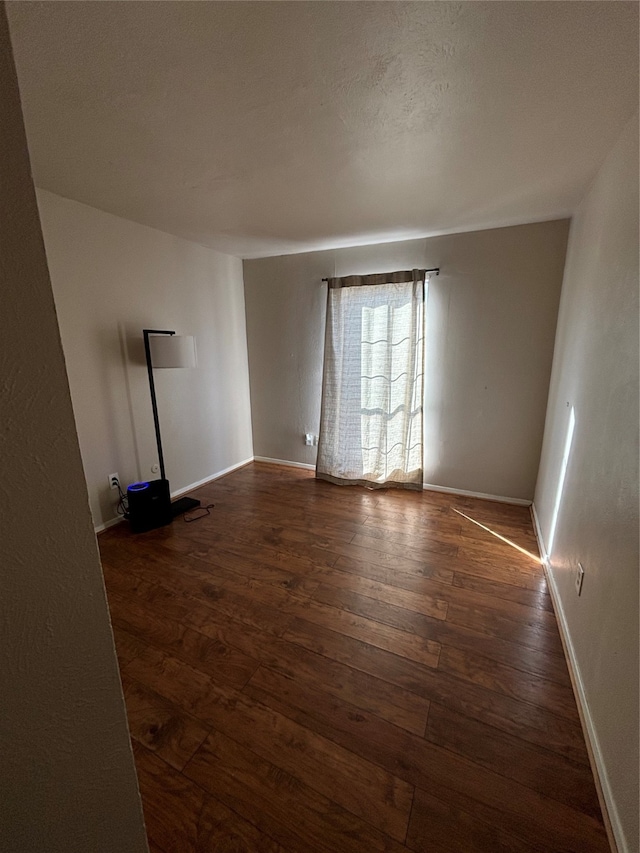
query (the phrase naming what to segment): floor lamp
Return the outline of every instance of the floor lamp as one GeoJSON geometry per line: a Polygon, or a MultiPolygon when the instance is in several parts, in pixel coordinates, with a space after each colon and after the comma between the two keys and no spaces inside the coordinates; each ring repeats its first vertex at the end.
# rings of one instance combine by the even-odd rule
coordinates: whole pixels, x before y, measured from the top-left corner
{"type": "MultiPolygon", "coordinates": [[[[174,331],[149,329],[143,330],[146,361],[148,374],[161,478],[166,484],[166,488],[168,493],[158,414],[153,369],[166,368],[196,368],[196,360],[195,339],[191,336],[177,336],[174,331]]],[[[173,517],[200,506],[200,501],[194,498],[184,497],[171,503],[171,516],[173,517]]]]}

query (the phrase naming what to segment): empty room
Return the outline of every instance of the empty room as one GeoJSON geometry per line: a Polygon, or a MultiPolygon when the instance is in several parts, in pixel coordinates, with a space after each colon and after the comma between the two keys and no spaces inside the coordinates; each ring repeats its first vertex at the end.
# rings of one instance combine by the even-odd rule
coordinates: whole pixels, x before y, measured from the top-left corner
{"type": "Polygon", "coordinates": [[[10,0],[0,4],[1,172],[0,251],[2,512],[0,850],[13,853],[639,853],[639,270],[638,171],[638,2],[332,2],[144,0],[10,0]]]}

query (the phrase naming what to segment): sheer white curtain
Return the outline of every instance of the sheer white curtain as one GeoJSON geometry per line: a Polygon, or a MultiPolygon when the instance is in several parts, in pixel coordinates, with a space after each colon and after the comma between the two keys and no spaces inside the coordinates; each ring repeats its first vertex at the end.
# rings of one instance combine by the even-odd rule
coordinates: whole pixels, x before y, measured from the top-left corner
{"type": "Polygon", "coordinates": [[[424,340],[423,330],[425,270],[412,270],[380,275],[329,280],[321,421],[316,476],[337,483],[421,488],[423,463],[423,374],[424,340]]]}

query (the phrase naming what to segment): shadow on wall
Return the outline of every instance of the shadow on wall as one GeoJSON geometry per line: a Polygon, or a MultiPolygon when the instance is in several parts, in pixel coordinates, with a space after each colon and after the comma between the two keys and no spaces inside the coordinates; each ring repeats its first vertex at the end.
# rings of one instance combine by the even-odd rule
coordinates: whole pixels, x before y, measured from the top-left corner
{"type": "Polygon", "coordinates": [[[440,467],[441,451],[441,415],[444,403],[444,343],[446,334],[449,305],[449,294],[451,285],[444,274],[437,277],[431,276],[425,286],[425,323],[424,390],[423,401],[424,411],[423,434],[424,447],[423,482],[434,483],[433,473],[440,467]]]}
{"type": "MultiPolygon", "coordinates": [[[[117,328],[101,329],[98,334],[98,344],[102,357],[100,361],[100,390],[96,397],[105,401],[103,410],[104,424],[103,435],[107,437],[108,445],[104,450],[108,457],[117,468],[121,476],[123,490],[128,478],[139,479],[141,467],[136,425],[134,398],[130,371],[131,367],[137,368],[145,365],[145,361],[141,330],[131,324],[118,323],[117,328]],[[130,470],[135,465],[135,473],[130,470]]],[[[114,507],[114,493],[105,483],[98,488],[100,509],[104,518],[112,518],[114,507]]]]}
{"type": "MultiPolygon", "coordinates": [[[[114,380],[114,375],[123,370],[123,357],[117,332],[102,328],[98,332],[98,346],[102,356],[99,363],[99,377],[100,387],[96,394],[97,399],[105,401],[102,407],[102,416],[105,420],[103,427],[103,436],[109,436],[110,446],[104,449],[110,458],[120,458],[120,448],[118,438],[118,431],[119,411],[122,406],[122,400],[117,398],[114,392],[118,385],[114,380]]],[[[113,513],[113,493],[107,488],[106,483],[99,491],[99,497],[100,509],[103,517],[110,517],[113,513]]]]}
{"type": "Polygon", "coordinates": [[[146,359],[142,331],[132,326],[127,327],[120,322],[118,327],[125,385],[132,442],[132,446],[135,459],[136,474],[135,480],[142,479],[141,473],[142,469],[140,452],[137,437],[137,433],[134,415],[134,409],[129,370],[129,365],[146,366],[146,359]]]}
{"type": "Polygon", "coordinates": [[[143,330],[142,326],[138,327],[131,324],[126,324],[119,323],[119,332],[122,348],[122,354],[125,365],[134,365],[146,368],[146,360],[143,336],[143,330]]]}

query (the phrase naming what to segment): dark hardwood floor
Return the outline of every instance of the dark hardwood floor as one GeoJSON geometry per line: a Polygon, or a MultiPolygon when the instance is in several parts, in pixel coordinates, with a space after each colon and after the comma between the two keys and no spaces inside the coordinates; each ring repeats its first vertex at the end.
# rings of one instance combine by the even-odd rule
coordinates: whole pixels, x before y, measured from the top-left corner
{"type": "Polygon", "coordinates": [[[196,491],[202,502],[216,504],[209,517],[133,536],[125,523],[100,534],[99,541],[152,853],[360,853],[414,851],[433,853],[561,853],[603,853],[609,849],[554,614],[539,563],[457,513],[456,508],[536,556],[537,548],[527,508],[440,494],[343,488],[315,480],[308,471],[254,463],[196,491]]]}

